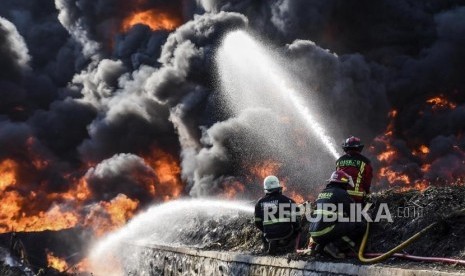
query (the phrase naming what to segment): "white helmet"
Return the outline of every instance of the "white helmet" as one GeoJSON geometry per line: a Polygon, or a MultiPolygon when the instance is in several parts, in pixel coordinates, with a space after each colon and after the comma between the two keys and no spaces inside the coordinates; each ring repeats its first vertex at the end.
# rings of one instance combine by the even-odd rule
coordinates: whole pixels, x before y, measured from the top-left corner
{"type": "Polygon", "coordinates": [[[273,190],[275,189],[282,188],[280,184],[279,180],[276,176],[272,175],[265,177],[264,181],[263,186],[264,184],[264,190],[267,191],[273,190]]]}

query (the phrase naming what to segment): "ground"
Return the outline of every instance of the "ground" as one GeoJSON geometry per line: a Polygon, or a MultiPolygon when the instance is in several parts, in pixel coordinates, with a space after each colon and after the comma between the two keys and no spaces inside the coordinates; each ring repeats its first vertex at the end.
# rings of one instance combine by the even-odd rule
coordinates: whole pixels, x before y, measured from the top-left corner
{"type": "Polygon", "coordinates": [[[401,193],[387,192],[374,195],[371,200],[376,204],[386,201],[394,212],[399,207],[422,208],[422,214],[413,218],[398,216],[393,218],[393,223],[382,222],[382,223],[373,224],[373,230],[370,236],[370,241],[367,251],[374,252],[384,252],[388,250],[435,221],[441,221],[441,223],[407,248],[406,251],[412,255],[449,257],[463,259],[465,258],[465,239],[463,239],[463,234],[465,230],[465,217],[461,216],[443,220],[442,219],[454,211],[465,208],[465,187],[462,186],[458,187],[429,188],[421,192],[416,191],[401,193]]]}
{"type": "MultiPolygon", "coordinates": [[[[408,247],[402,252],[413,255],[424,256],[435,256],[465,259],[465,240],[463,236],[465,229],[465,216],[452,218],[444,220],[443,218],[456,210],[465,208],[465,186],[451,186],[449,187],[431,187],[423,191],[413,191],[403,192],[387,191],[370,195],[370,201],[375,207],[382,203],[387,203],[390,211],[393,216],[393,223],[387,222],[372,223],[369,239],[366,252],[386,252],[433,222],[442,221],[437,226],[430,230],[423,236],[408,247]]],[[[250,252],[254,254],[261,254],[259,250],[261,245],[260,234],[253,226],[252,217],[245,215],[240,215],[229,220],[227,225],[216,222],[207,223],[202,232],[189,234],[184,237],[185,241],[193,244],[198,243],[200,238],[204,241],[209,240],[203,247],[207,249],[227,251],[237,251],[250,252]]],[[[407,262],[401,260],[391,259],[386,262],[396,266],[413,266],[420,265],[432,268],[438,265],[407,262]]],[[[292,253],[285,256],[292,258],[307,259],[311,257],[301,257],[292,253]]],[[[439,265],[443,269],[448,269],[452,266],[439,265]]]]}

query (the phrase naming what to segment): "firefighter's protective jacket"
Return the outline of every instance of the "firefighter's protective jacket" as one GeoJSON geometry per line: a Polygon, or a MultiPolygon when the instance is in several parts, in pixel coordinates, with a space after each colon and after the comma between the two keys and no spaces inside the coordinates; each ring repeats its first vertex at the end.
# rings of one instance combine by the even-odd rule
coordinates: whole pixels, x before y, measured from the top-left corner
{"type": "Polygon", "coordinates": [[[312,215],[312,221],[310,227],[311,236],[314,237],[322,236],[329,233],[335,227],[336,221],[330,222],[323,221],[325,218],[337,216],[348,216],[350,213],[350,204],[354,202],[346,190],[347,189],[342,188],[340,183],[329,183],[326,187],[318,196],[316,203],[316,208],[312,215]],[[334,210],[330,210],[325,207],[330,206],[342,206],[342,210],[340,209],[334,210]]]}
{"type": "Polygon", "coordinates": [[[370,193],[371,182],[373,176],[372,171],[372,167],[369,159],[364,156],[358,152],[354,151],[351,151],[346,154],[340,157],[336,162],[336,170],[341,169],[352,177],[354,183],[354,187],[349,187],[347,191],[355,201],[360,203],[363,202],[365,195],[370,193]]]}
{"type": "Polygon", "coordinates": [[[269,240],[274,239],[286,238],[298,229],[300,225],[300,217],[297,207],[292,208],[292,204],[295,206],[295,201],[277,191],[266,195],[258,201],[255,207],[255,224],[263,233],[265,238],[269,240]],[[266,214],[271,214],[273,212],[273,216],[269,216],[266,214]],[[283,204],[281,208],[279,206],[283,204]]]}

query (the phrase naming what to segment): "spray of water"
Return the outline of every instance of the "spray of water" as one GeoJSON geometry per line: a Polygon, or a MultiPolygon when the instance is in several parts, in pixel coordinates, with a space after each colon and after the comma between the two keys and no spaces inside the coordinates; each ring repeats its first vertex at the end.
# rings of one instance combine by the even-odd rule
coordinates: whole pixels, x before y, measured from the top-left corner
{"type": "Polygon", "coordinates": [[[279,112],[284,115],[297,114],[305,124],[310,134],[318,139],[336,160],[339,156],[333,140],[326,132],[324,128],[302,98],[300,93],[294,87],[299,85],[283,70],[284,66],[279,63],[276,58],[277,54],[269,50],[244,31],[235,31],[226,36],[217,55],[217,63],[222,89],[227,106],[231,108],[232,112],[237,115],[247,109],[259,107],[272,108],[273,112],[279,112]],[[289,84],[293,81],[293,87],[289,84]]]}
{"type": "MultiPolygon", "coordinates": [[[[294,145],[286,145],[286,132],[276,139],[276,133],[281,131],[274,126],[267,125],[271,108],[272,114],[278,113],[286,116],[291,113],[295,114],[304,122],[310,133],[317,137],[331,155],[337,159],[338,154],[331,139],[312,112],[295,88],[290,83],[291,78],[287,77],[278,62],[273,58],[273,54],[243,31],[236,31],[227,36],[218,52],[217,61],[226,106],[237,116],[248,112],[252,109],[259,114],[268,114],[264,120],[258,123],[256,132],[260,134],[262,138],[269,139],[270,144],[276,143],[285,145],[281,150],[288,151],[288,155],[293,156],[292,149],[296,150],[294,145]]],[[[123,275],[121,264],[137,267],[141,260],[141,255],[130,253],[128,245],[133,244],[153,244],[186,247],[202,247],[213,241],[208,238],[209,227],[213,221],[215,225],[228,225],[223,220],[230,220],[238,216],[250,216],[254,208],[243,202],[237,202],[201,199],[173,201],[153,207],[135,217],[123,228],[107,236],[98,242],[90,251],[89,258],[93,275],[123,275]]]]}
{"type": "Polygon", "coordinates": [[[202,199],[193,199],[189,200],[178,200],[151,207],[146,211],[136,216],[123,228],[105,237],[94,245],[89,255],[93,275],[124,275],[121,265],[136,267],[141,257],[130,254],[129,245],[134,244],[148,245],[153,244],[186,247],[200,247],[210,244],[208,233],[211,229],[212,222],[217,225],[227,225],[223,220],[241,216],[251,216],[253,207],[244,202],[202,199]]]}
{"type": "MultiPolygon", "coordinates": [[[[332,156],[336,159],[338,159],[340,155],[337,151],[334,145],[333,139],[327,135],[325,129],[319,124],[310,111],[308,107],[303,104],[303,102],[296,93],[289,93],[289,99],[291,100],[299,114],[303,117],[306,124],[308,128],[312,130],[320,140],[332,156]]],[[[294,90],[289,90],[292,92],[294,90]]]]}

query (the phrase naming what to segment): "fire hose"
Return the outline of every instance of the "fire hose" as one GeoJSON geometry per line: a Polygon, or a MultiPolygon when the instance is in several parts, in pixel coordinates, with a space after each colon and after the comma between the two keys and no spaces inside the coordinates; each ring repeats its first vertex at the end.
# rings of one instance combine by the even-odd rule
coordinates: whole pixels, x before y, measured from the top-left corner
{"type": "Polygon", "coordinates": [[[385,253],[368,253],[367,256],[375,256],[372,258],[364,258],[364,252],[367,242],[369,234],[370,225],[368,222],[358,253],[358,257],[361,262],[366,263],[373,263],[383,261],[387,259],[392,256],[405,258],[413,260],[425,261],[436,262],[443,262],[455,264],[461,264],[465,265],[465,260],[459,260],[447,258],[443,258],[414,256],[410,255],[397,253],[398,252],[405,248],[419,238],[425,233],[429,230],[437,225],[442,221],[455,217],[465,215],[465,208],[460,210],[453,212],[451,214],[439,221],[432,223],[403,242],[389,251],[385,253]]]}

